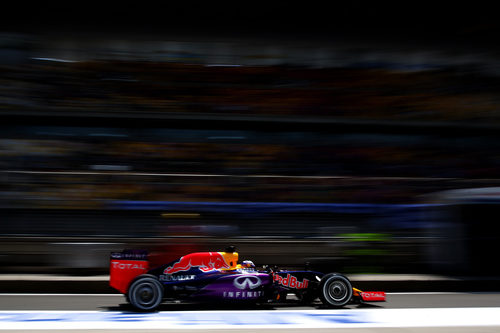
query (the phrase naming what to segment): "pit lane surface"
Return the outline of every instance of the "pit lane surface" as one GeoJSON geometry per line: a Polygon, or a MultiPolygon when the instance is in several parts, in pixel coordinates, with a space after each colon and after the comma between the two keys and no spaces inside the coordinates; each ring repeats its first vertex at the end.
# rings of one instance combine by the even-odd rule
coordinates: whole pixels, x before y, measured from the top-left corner
{"type": "Polygon", "coordinates": [[[0,294],[0,332],[38,332],[57,328],[57,332],[116,332],[126,330],[126,332],[200,332],[201,329],[207,332],[216,332],[223,328],[225,332],[247,332],[259,329],[263,333],[281,331],[302,331],[306,328],[314,329],[315,333],[331,331],[357,333],[398,331],[403,327],[406,332],[445,332],[451,329],[455,332],[468,332],[472,331],[491,332],[500,332],[500,293],[389,293],[388,302],[375,305],[362,307],[354,305],[338,310],[330,310],[317,306],[301,307],[283,304],[259,307],[244,307],[185,304],[164,304],[159,311],[144,321],[143,314],[132,314],[122,295],[20,294],[0,294]],[[228,327],[218,327],[206,322],[215,319],[220,323],[233,322],[228,327]],[[254,323],[266,323],[259,327],[253,327],[254,323]],[[91,320],[100,320],[92,325],[91,320]],[[87,316],[99,318],[89,320],[87,316]],[[77,316],[83,320],[74,320],[77,316]]]}
{"type": "MultiPolygon", "coordinates": [[[[0,310],[8,311],[13,310],[72,310],[119,311],[127,311],[131,310],[126,301],[124,296],[117,294],[0,294],[0,310]]],[[[364,307],[349,305],[346,309],[374,308],[387,309],[410,308],[448,308],[471,307],[500,307],[500,293],[387,293],[387,302],[370,304],[364,307]]],[[[229,308],[222,306],[192,304],[163,304],[159,310],[167,311],[224,310],[229,308]]],[[[322,308],[319,304],[315,306],[298,306],[294,304],[275,304],[258,307],[238,307],[230,306],[229,309],[254,310],[260,310],[264,311],[289,309],[302,310],[313,310],[322,308]]]]}

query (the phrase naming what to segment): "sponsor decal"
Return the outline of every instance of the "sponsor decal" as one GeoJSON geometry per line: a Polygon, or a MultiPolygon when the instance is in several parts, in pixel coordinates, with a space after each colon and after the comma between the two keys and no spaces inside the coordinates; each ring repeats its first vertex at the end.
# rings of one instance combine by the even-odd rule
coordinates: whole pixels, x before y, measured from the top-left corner
{"type": "Polygon", "coordinates": [[[241,289],[255,289],[261,286],[262,282],[259,277],[255,276],[253,276],[243,275],[238,277],[233,280],[233,284],[236,288],[241,289]]]}
{"type": "Polygon", "coordinates": [[[196,279],[194,278],[197,276],[193,275],[173,275],[168,274],[164,275],[160,275],[159,278],[160,281],[184,281],[196,279]]]}
{"type": "Polygon", "coordinates": [[[304,289],[308,288],[309,280],[305,278],[300,282],[295,276],[291,275],[288,273],[286,277],[281,276],[281,275],[273,273],[273,280],[281,285],[285,287],[296,289],[304,289]]]}
{"type": "Polygon", "coordinates": [[[223,298],[243,299],[253,298],[257,298],[262,296],[264,292],[260,291],[224,291],[223,294],[223,298]]]}
{"type": "Polygon", "coordinates": [[[364,301],[385,301],[386,297],[386,296],[385,292],[361,292],[361,296],[364,301]]]}
{"type": "Polygon", "coordinates": [[[195,253],[184,256],[180,258],[180,260],[173,265],[168,267],[164,270],[164,274],[171,274],[183,271],[187,271],[193,268],[197,268],[203,272],[207,272],[211,271],[230,267],[225,261],[223,255],[217,252],[209,252],[207,253],[195,253]]]}
{"type": "Polygon", "coordinates": [[[144,270],[147,268],[142,264],[134,263],[130,263],[114,262],[115,261],[111,262],[112,266],[112,268],[119,269],[124,269],[122,270],[128,269],[126,270],[132,269],[130,270],[137,269],[144,270]]]}
{"type": "Polygon", "coordinates": [[[111,255],[111,259],[132,260],[147,260],[147,251],[143,250],[127,250],[129,251],[117,252],[112,252],[111,255]]]}

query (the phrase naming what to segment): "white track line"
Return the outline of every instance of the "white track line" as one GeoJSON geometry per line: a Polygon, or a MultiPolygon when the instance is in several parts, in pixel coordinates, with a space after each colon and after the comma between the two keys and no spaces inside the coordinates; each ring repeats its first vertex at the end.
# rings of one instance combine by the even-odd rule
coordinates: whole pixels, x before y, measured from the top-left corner
{"type": "MultiPolygon", "coordinates": [[[[19,170],[4,170],[0,173],[32,174],[42,174],[69,175],[107,175],[130,176],[148,176],[171,177],[215,177],[254,178],[280,178],[303,179],[347,179],[382,180],[459,180],[462,178],[436,177],[371,177],[327,175],[320,176],[308,175],[291,175],[269,174],[252,174],[248,175],[232,174],[186,173],[161,173],[139,172],[135,172],[83,171],[41,171],[19,170]]],[[[478,181],[491,181],[497,179],[478,179],[478,181]]]]}
{"type": "Polygon", "coordinates": [[[386,292],[386,295],[452,295],[467,294],[471,294],[467,292],[386,292]]]}

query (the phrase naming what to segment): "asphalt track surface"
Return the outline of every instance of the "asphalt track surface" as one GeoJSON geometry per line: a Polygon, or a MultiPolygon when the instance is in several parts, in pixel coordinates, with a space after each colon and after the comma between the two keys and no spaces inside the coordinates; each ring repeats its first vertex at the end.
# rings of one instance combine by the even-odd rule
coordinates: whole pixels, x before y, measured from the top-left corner
{"type": "MultiPolygon", "coordinates": [[[[213,312],[224,313],[239,311],[263,316],[281,312],[301,311],[319,315],[338,312],[361,313],[365,311],[372,312],[397,311],[401,310],[406,311],[406,315],[412,311],[416,311],[416,315],[411,316],[419,316],[419,311],[435,312],[446,311],[453,317],[456,310],[457,317],[474,316],[474,311],[493,311],[494,316],[500,313],[500,293],[388,293],[387,302],[364,306],[352,305],[340,310],[326,310],[319,304],[305,307],[294,304],[276,304],[257,307],[253,306],[243,306],[239,307],[219,305],[181,304],[165,304],[161,306],[159,314],[172,315],[184,315],[195,312],[209,315],[213,312]]],[[[105,314],[128,313],[132,310],[122,295],[112,294],[0,294],[0,333],[7,332],[42,332],[55,330],[37,328],[17,329],[2,328],[2,314],[8,311],[18,312],[43,311],[63,311],[67,312],[76,311],[93,312],[105,314]]],[[[468,324],[463,326],[458,325],[444,326],[439,325],[423,327],[364,327],[344,328],[340,327],[330,328],[319,327],[307,329],[315,333],[332,332],[342,333],[347,332],[353,333],[406,332],[430,333],[453,332],[500,332],[500,319],[492,324],[485,324],[478,319],[477,326],[468,324]]],[[[129,326],[127,329],[110,327],[103,329],[66,328],[57,330],[57,332],[78,332],[82,333],[93,332],[111,333],[118,332],[182,332],[186,333],[201,332],[253,332],[258,330],[262,333],[279,332],[300,332],[305,330],[298,328],[240,328],[236,326],[224,329],[198,328],[185,327],[180,329],[176,327],[165,329],[135,329],[129,326]]]]}
{"type": "MultiPolygon", "coordinates": [[[[0,310],[72,310],[119,311],[131,311],[130,307],[127,303],[124,296],[116,294],[0,294],[0,310]]],[[[500,307],[500,293],[388,293],[386,302],[363,306],[349,305],[347,309],[373,308],[390,309],[415,308],[450,308],[473,307],[500,307]]],[[[191,311],[238,309],[258,310],[267,311],[289,309],[306,310],[323,309],[320,304],[313,306],[297,306],[297,304],[278,304],[258,306],[230,306],[207,304],[170,304],[161,305],[159,311],[191,311]]]]}
{"type": "MultiPolygon", "coordinates": [[[[0,294],[0,310],[84,310],[105,311],[131,311],[130,307],[127,303],[124,296],[116,294],[0,294]]],[[[389,309],[412,308],[448,308],[471,307],[500,307],[500,293],[433,293],[387,293],[387,302],[375,303],[363,306],[349,305],[346,309],[374,308],[389,309]]],[[[230,306],[207,304],[176,304],[170,303],[161,305],[159,311],[166,311],[225,310],[230,309],[271,311],[280,309],[321,310],[322,306],[318,303],[314,306],[297,306],[297,304],[278,304],[258,306],[230,306]]]]}

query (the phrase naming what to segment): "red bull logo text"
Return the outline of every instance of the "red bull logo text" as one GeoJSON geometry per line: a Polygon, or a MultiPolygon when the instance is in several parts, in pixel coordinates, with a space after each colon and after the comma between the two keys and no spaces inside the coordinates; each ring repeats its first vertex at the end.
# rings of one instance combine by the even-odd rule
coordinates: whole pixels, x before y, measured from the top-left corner
{"type": "Polygon", "coordinates": [[[277,274],[273,274],[273,280],[281,285],[289,288],[300,289],[304,289],[308,288],[309,280],[304,278],[302,282],[299,282],[295,276],[291,275],[288,273],[286,277],[281,276],[277,274]]]}
{"type": "Polygon", "coordinates": [[[173,274],[178,272],[187,271],[193,268],[197,268],[203,272],[207,272],[215,270],[224,269],[230,268],[230,265],[225,261],[224,257],[221,253],[217,252],[202,252],[198,253],[194,253],[181,257],[179,261],[168,267],[164,270],[164,274],[173,274]]]}

